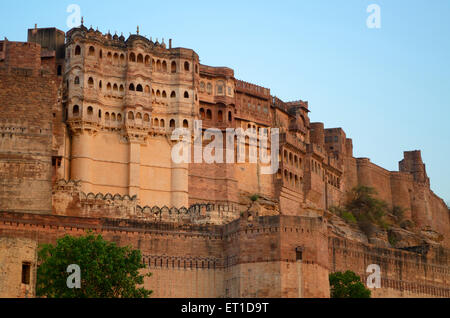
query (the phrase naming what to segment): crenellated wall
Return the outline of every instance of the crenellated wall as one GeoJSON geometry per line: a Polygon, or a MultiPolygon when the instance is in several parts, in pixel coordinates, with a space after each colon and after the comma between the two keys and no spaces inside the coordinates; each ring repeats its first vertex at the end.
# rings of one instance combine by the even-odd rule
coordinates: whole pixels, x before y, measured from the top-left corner
{"type": "MultiPolygon", "coordinates": [[[[154,290],[153,297],[182,297],[186,298],[205,297],[271,297],[306,298],[329,297],[328,273],[338,271],[353,270],[366,282],[367,277],[366,268],[372,264],[378,264],[381,268],[381,289],[373,290],[373,297],[450,297],[449,250],[442,248],[423,247],[406,251],[395,249],[381,248],[327,235],[327,220],[319,217],[295,217],[283,216],[259,217],[247,212],[239,219],[224,225],[198,224],[182,222],[168,223],[157,221],[144,221],[125,219],[50,216],[26,214],[0,213],[0,236],[3,241],[31,240],[35,243],[54,243],[56,239],[68,234],[75,236],[83,235],[89,229],[122,246],[129,245],[142,251],[143,260],[153,275],[145,280],[146,288],[154,290]]],[[[28,259],[17,254],[19,263],[28,259]]]]}
{"type": "Polygon", "coordinates": [[[52,148],[52,109],[57,103],[57,79],[55,74],[50,73],[41,67],[41,46],[34,43],[22,43],[6,41],[1,41],[4,59],[0,61],[0,206],[2,210],[38,213],[49,213],[51,209],[52,148]]]}
{"type": "Polygon", "coordinates": [[[373,272],[367,273],[366,271],[369,265],[375,264],[380,266],[381,274],[381,289],[372,289],[372,297],[379,297],[383,298],[388,297],[409,297],[413,298],[418,297],[441,297],[450,298],[450,287],[449,250],[441,248],[435,249],[425,248],[415,253],[396,249],[381,248],[352,241],[344,238],[329,237],[328,248],[330,263],[330,271],[333,272],[351,270],[361,277],[363,283],[366,284],[367,278],[373,272]]]}
{"type": "MultiPolygon", "coordinates": [[[[8,238],[0,248],[0,254],[22,259],[34,243],[53,242],[64,234],[83,235],[88,228],[100,233],[107,239],[140,249],[153,276],[145,281],[146,286],[155,290],[156,297],[329,297],[328,275],[331,271],[353,269],[365,279],[365,267],[371,263],[381,264],[383,273],[382,289],[374,291],[374,297],[449,297],[448,256],[450,226],[449,213],[444,201],[432,192],[420,151],[405,152],[398,171],[392,172],[371,163],[369,158],[353,158],[353,143],[341,128],[325,129],[324,123],[310,123],[308,101],[285,102],[271,94],[270,89],[236,79],[231,68],[201,65],[198,55],[192,49],[174,48],[137,34],[128,37],[102,33],[82,26],[68,31],[64,44],[63,32],[56,29],[30,29],[28,43],[0,41],[0,240],[8,238]],[[405,209],[405,218],[414,222],[415,230],[441,244],[439,248],[424,244],[409,251],[381,248],[335,237],[327,231],[326,209],[343,203],[347,192],[358,185],[372,186],[391,208],[399,206],[405,209]],[[224,132],[229,128],[241,128],[251,134],[259,129],[279,129],[278,170],[273,176],[261,174],[262,161],[250,162],[250,137],[242,145],[246,155],[246,163],[176,163],[171,156],[177,140],[171,140],[173,129],[183,128],[193,135],[196,120],[202,120],[203,131],[211,127],[224,132]],[[14,244],[24,246],[12,255],[14,244]],[[250,199],[258,194],[257,203],[250,199]]],[[[33,292],[27,288],[13,286],[10,292],[33,292]]],[[[211,141],[202,139],[204,148],[211,141]]],[[[237,145],[233,145],[237,162],[237,145]]]]}
{"type": "Polygon", "coordinates": [[[378,192],[377,196],[386,202],[390,208],[398,206],[404,209],[404,217],[409,220],[412,220],[419,229],[427,230],[431,229],[443,235],[443,244],[448,248],[450,243],[448,232],[450,232],[450,217],[447,206],[443,200],[434,194],[429,185],[429,180],[426,174],[424,165],[421,160],[420,152],[415,151],[413,152],[405,152],[405,159],[400,162],[400,172],[386,170],[374,164],[368,158],[357,158],[347,157],[345,160],[345,191],[349,191],[354,187],[358,185],[365,185],[373,188],[378,192]],[[418,160],[413,162],[410,160],[418,160]]]}
{"type": "Polygon", "coordinates": [[[41,216],[18,214],[0,213],[0,237],[20,237],[32,239],[40,243],[54,243],[57,238],[67,235],[80,236],[90,229],[107,239],[122,245],[130,245],[141,250],[145,264],[153,275],[145,280],[145,286],[155,291],[154,297],[292,297],[329,297],[326,244],[326,227],[323,219],[294,217],[258,217],[246,214],[241,219],[219,226],[208,224],[149,222],[134,220],[79,217],[41,216]],[[302,252],[299,257],[297,250],[302,252]]]}

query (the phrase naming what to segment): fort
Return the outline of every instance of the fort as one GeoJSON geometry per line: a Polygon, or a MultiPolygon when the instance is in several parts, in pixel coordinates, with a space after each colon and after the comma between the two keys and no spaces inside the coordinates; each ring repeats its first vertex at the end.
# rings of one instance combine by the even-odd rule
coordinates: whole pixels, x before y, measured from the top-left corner
{"type": "MultiPolygon", "coordinates": [[[[450,226],[449,211],[444,201],[432,192],[420,151],[407,151],[399,164],[399,171],[389,171],[372,163],[370,159],[353,157],[353,143],[342,128],[325,128],[324,123],[310,123],[310,107],[307,101],[283,101],[272,94],[270,89],[236,79],[232,68],[204,66],[194,50],[176,47],[135,34],[129,36],[106,34],[82,25],[65,33],[55,28],[35,28],[28,30],[28,42],[0,41],[0,297],[34,297],[38,244],[54,242],[66,234],[79,236],[91,230],[114,242],[140,249],[147,268],[153,275],[145,280],[145,286],[154,291],[154,297],[330,297],[328,273],[352,270],[366,280],[368,265],[377,264],[381,267],[381,288],[371,291],[374,297],[450,297],[450,226]],[[176,142],[170,138],[177,127],[193,132],[196,120],[202,120],[203,129],[218,128],[225,134],[227,128],[280,130],[278,154],[268,154],[278,159],[279,169],[275,174],[263,174],[260,159],[255,163],[174,163],[170,156],[176,142]],[[332,207],[342,205],[348,192],[358,185],[373,187],[391,209],[401,207],[411,227],[391,229],[397,244],[389,240],[387,231],[378,231],[369,235],[330,212],[332,207]]],[[[247,155],[252,147],[246,139],[244,147],[247,155]]]]}

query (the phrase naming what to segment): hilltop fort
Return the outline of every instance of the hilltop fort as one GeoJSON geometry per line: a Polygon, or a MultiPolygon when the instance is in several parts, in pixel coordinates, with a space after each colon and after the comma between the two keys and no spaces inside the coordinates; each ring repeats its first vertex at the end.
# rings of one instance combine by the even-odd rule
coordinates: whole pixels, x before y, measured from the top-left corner
{"type": "Polygon", "coordinates": [[[326,128],[323,123],[311,123],[309,117],[311,109],[307,101],[283,101],[273,95],[270,89],[237,79],[231,68],[202,65],[196,51],[134,34],[129,36],[106,34],[82,25],[65,33],[55,28],[35,28],[28,30],[28,42],[0,41],[0,297],[33,297],[36,271],[37,244],[51,242],[66,234],[81,235],[88,229],[102,234],[106,239],[141,249],[152,276],[145,282],[157,297],[330,297],[328,276],[331,271],[353,270],[365,280],[369,264],[380,264],[383,288],[372,291],[375,297],[450,297],[449,257],[450,239],[449,211],[444,201],[432,192],[420,151],[406,151],[397,171],[388,171],[367,159],[353,157],[353,143],[342,128],[326,128]],[[279,171],[272,175],[260,174],[261,163],[174,163],[170,156],[174,143],[170,137],[173,130],[181,127],[192,131],[195,120],[202,120],[203,129],[217,128],[223,131],[229,128],[280,130],[279,171]],[[397,245],[381,229],[370,236],[330,212],[331,208],[342,205],[349,191],[360,185],[376,188],[378,198],[386,202],[390,210],[400,206],[411,227],[394,229],[397,245]],[[256,203],[249,199],[257,194],[256,203]]]}

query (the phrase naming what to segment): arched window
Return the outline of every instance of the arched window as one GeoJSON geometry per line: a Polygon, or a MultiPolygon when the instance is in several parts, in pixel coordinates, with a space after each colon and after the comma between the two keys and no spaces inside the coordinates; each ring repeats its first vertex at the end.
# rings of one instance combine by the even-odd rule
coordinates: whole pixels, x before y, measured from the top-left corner
{"type": "Polygon", "coordinates": [[[184,70],[188,72],[190,70],[190,66],[189,62],[186,61],[184,64],[184,70]]]}
{"type": "Polygon", "coordinates": [[[112,88],[111,83],[108,83],[107,85],[107,89],[109,92],[112,88]]]}
{"type": "Polygon", "coordinates": [[[177,65],[176,67],[176,62],[174,61],[172,61],[171,66],[171,73],[176,73],[177,65]]]}
{"type": "Polygon", "coordinates": [[[231,122],[232,122],[232,113],[233,112],[229,111],[228,116],[228,121],[231,122]]]}
{"type": "Polygon", "coordinates": [[[120,56],[120,64],[123,64],[121,65],[125,64],[125,56],[126,55],[122,54],[120,56]]]}
{"type": "Polygon", "coordinates": [[[108,61],[111,62],[112,60],[112,53],[110,52],[108,52],[107,57],[108,61]]]}
{"type": "Polygon", "coordinates": [[[158,127],[159,127],[159,121],[156,117],[154,120],[153,126],[158,127]]]}
{"type": "Polygon", "coordinates": [[[145,114],[144,117],[144,122],[149,122],[150,120],[150,118],[148,114],[145,114]]]}
{"type": "Polygon", "coordinates": [[[99,52],[99,58],[102,59],[103,55],[103,53],[101,49],[99,52]]]}
{"type": "Polygon", "coordinates": [[[90,56],[94,56],[95,54],[95,49],[92,45],[91,47],[90,45],[88,55],[90,56]]]}
{"type": "Polygon", "coordinates": [[[77,85],[81,84],[80,83],[80,80],[78,76],[76,76],[74,80],[74,84],[77,85]]]}
{"type": "Polygon", "coordinates": [[[81,48],[78,44],[75,48],[75,52],[74,55],[76,56],[81,55],[81,48]]]}
{"type": "Polygon", "coordinates": [[[77,106],[76,104],[73,108],[72,112],[75,117],[79,116],[79,110],[80,112],[79,107],[78,104],[77,106]]]}
{"type": "Polygon", "coordinates": [[[110,120],[110,116],[109,112],[106,112],[105,115],[105,120],[109,121],[110,120]]]}
{"type": "Polygon", "coordinates": [[[118,85],[116,84],[113,85],[113,90],[117,92],[118,90],[118,85]]]}
{"type": "Polygon", "coordinates": [[[129,56],[129,61],[134,62],[136,62],[136,58],[135,53],[131,52],[129,56]]]}
{"type": "Polygon", "coordinates": [[[150,57],[151,56],[147,55],[145,57],[145,65],[148,66],[150,65],[150,57]]]}
{"type": "Polygon", "coordinates": [[[120,114],[117,115],[117,120],[119,123],[122,122],[122,115],[120,114]]]}
{"type": "Polygon", "coordinates": [[[88,82],[89,87],[93,87],[94,83],[94,81],[92,77],[89,77],[88,82]]]}
{"type": "Polygon", "coordinates": [[[144,59],[142,54],[138,54],[137,58],[137,62],[140,63],[144,63],[144,59]]]}
{"type": "Polygon", "coordinates": [[[152,69],[155,70],[156,70],[156,63],[154,59],[152,59],[152,69]]]}
{"type": "Polygon", "coordinates": [[[134,84],[130,84],[129,89],[131,91],[135,91],[135,87],[134,84]]]}
{"type": "Polygon", "coordinates": [[[171,120],[170,121],[170,128],[175,128],[175,120],[173,119],[171,120]]]}
{"type": "Polygon", "coordinates": [[[158,60],[157,59],[156,66],[157,71],[161,71],[161,62],[162,61],[158,60]]]}
{"type": "Polygon", "coordinates": [[[156,97],[160,98],[161,97],[161,93],[160,90],[157,90],[156,95],[156,97]]]}
{"type": "Polygon", "coordinates": [[[113,60],[115,64],[118,64],[119,62],[119,57],[118,53],[115,53],[113,57],[113,60]]]}
{"type": "Polygon", "coordinates": [[[99,89],[102,89],[102,82],[100,79],[99,84],[99,89]]]}
{"type": "Polygon", "coordinates": [[[87,113],[89,116],[93,115],[93,107],[89,106],[87,109],[87,113]]]}
{"type": "Polygon", "coordinates": [[[167,94],[166,91],[163,91],[162,93],[162,97],[165,98],[167,98],[167,94]]]}
{"type": "Polygon", "coordinates": [[[124,86],[122,85],[120,85],[119,90],[120,92],[124,92],[124,86]]]}
{"type": "Polygon", "coordinates": [[[168,62],[164,61],[162,63],[162,70],[163,72],[167,72],[167,63],[168,62]]]}
{"type": "Polygon", "coordinates": [[[171,93],[171,98],[176,98],[176,93],[177,92],[173,91],[171,93]]]}
{"type": "Polygon", "coordinates": [[[145,91],[143,91],[147,94],[151,93],[150,92],[150,86],[146,85],[145,87],[145,91]]]}
{"type": "Polygon", "coordinates": [[[202,107],[200,110],[200,117],[202,120],[205,119],[206,116],[205,111],[202,107]]]}
{"type": "Polygon", "coordinates": [[[218,121],[221,122],[223,121],[223,112],[222,111],[218,111],[218,121]]]}
{"type": "Polygon", "coordinates": [[[188,120],[185,119],[183,122],[183,128],[189,128],[189,124],[188,120]]]}
{"type": "Polygon", "coordinates": [[[136,118],[137,119],[142,120],[142,114],[141,113],[137,113],[136,118]]]}
{"type": "Polygon", "coordinates": [[[187,98],[185,99],[189,98],[189,94],[186,90],[184,93],[184,98],[187,98]]]}
{"type": "Polygon", "coordinates": [[[128,114],[128,120],[134,120],[134,116],[133,112],[130,111],[128,114]]]}
{"type": "Polygon", "coordinates": [[[160,127],[163,128],[165,127],[165,123],[164,119],[161,119],[160,122],[160,127]]]}
{"type": "Polygon", "coordinates": [[[100,109],[98,112],[98,117],[101,118],[102,117],[102,113],[100,109]]]}
{"type": "Polygon", "coordinates": [[[138,84],[136,88],[136,91],[141,92],[143,92],[143,88],[141,84],[138,84]]]}
{"type": "Polygon", "coordinates": [[[206,113],[206,118],[209,120],[213,119],[212,118],[212,113],[210,109],[208,109],[206,113]]]}
{"type": "Polygon", "coordinates": [[[115,121],[116,120],[116,116],[115,113],[112,113],[111,116],[111,121],[115,121]]]}

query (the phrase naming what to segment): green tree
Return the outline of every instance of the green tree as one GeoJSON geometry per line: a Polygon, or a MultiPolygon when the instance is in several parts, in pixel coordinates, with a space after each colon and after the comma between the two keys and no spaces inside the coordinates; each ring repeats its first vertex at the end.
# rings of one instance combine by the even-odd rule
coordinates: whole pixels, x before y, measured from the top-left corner
{"type": "Polygon", "coordinates": [[[331,298],[371,298],[371,291],[365,287],[361,281],[360,277],[351,271],[346,271],[345,273],[339,272],[333,273],[329,275],[331,298]]]}
{"type": "MultiPolygon", "coordinates": [[[[389,227],[385,220],[385,216],[389,211],[387,203],[375,197],[376,193],[374,188],[363,186],[357,186],[348,193],[346,201],[343,206],[329,208],[331,212],[341,217],[349,223],[357,223],[359,227],[366,235],[371,236],[374,230],[378,227],[385,229],[388,229],[389,227]]],[[[397,217],[401,217],[402,210],[400,208],[396,208],[395,212],[398,213],[397,217]]]]}
{"type": "Polygon", "coordinates": [[[95,236],[88,232],[87,235],[79,238],[68,236],[58,239],[56,245],[47,244],[41,245],[38,255],[40,265],[37,272],[37,283],[36,290],[37,296],[52,298],[148,298],[152,291],[136,286],[144,284],[144,278],[152,274],[141,275],[139,271],[145,268],[140,251],[127,247],[120,247],[113,243],[106,241],[100,236],[95,236]],[[71,273],[67,273],[68,266],[74,264],[79,265],[81,272],[81,288],[68,289],[67,280],[71,273]]]}
{"type": "Polygon", "coordinates": [[[363,186],[359,186],[351,190],[349,199],[346,204],[345,208],[354,215],[359,222],[368,222],[384,227],[385,225],[383,219],[388,209],[386,202],[379,199],[375,198],[376,190],[370,187],[363,186]]]}

